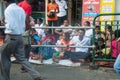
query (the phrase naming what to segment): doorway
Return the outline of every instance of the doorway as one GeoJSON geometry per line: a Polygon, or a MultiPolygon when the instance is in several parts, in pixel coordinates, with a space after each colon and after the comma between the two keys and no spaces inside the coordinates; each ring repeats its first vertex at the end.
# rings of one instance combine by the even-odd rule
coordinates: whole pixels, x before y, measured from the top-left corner
{"type": "Polygon", "coordinates": [[[72,24],[74,24],[79,23],[81,26],[82,16],[82,2],[84,1],[80,0],[72,0],[72,10],[71,14],[72,18],[71,16],[72,20],[72,24]]]}

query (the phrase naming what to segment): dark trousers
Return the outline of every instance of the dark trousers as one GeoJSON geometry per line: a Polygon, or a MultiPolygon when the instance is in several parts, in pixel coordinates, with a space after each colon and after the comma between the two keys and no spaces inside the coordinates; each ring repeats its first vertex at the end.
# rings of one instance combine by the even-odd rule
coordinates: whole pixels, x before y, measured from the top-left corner
{"type": "Polygon", "coordinates": [[[62,16],[64,17],[58,17],[58,21],[57,25],[59,26],[63,24],[64,22],[65,19],[66,21],[66,16],[62,16]]]}
{"type": "Polygon", "coordinates": [[[75,52],[67,51],[63,54],[65,54],[64,57],[65,58],[71,59],[71,60],[75,62],[79,62],[81,58],[82,59],[87,59],[90,55],[90,53],[80,52],[75,52]]]}
{"type": "Polygon", "coordinates": [[[24,50],[24,44],[22,35],[6,35],[4,42],[0,49],[0,77],[4,78],[1,80],[10,80],[10,72],[11,62],[10,58],[12,53],[18,61],[23,65],[21,66],[25,66],[24,67],[33,78],[39,77],[40,76],[39,72],[35,70],[27,60],[25,57],[24,50]]]}
{"type": "MultiPolygon", "coordinates": [[[[57,20],[50,20],[52,21],[48,21],[48,26],[52,26],[50,27],[54,26],[57,26],[57,20]]],[[[54,34],[54,30],[56,29],[49,29],[49,33],[50,31],[53,35],[54,34]]]]}
{"type": "Polygon", "coordinates": [[[49,21],[48,22],[48,26],[57,26],[57,20],[51,20],[49,21]]]}
{"type": "Polygon", "coordinates": [[[30,44],[26,44],[25,47],[25,56],[28,60],[29,59],[29,55],[31,50],[31,45],[30,44]]]}

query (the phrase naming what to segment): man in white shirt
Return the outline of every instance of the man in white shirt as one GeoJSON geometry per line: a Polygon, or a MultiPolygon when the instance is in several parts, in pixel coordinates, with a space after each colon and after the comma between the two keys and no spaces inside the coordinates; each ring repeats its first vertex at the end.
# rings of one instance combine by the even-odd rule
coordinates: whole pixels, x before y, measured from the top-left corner
{"type": "Polygon", "coordinates": [[[43,20],[40,18],[37,19],[37,24],[35,24],[36,29],[35,29],[37,32],[40,38],[42,39],[46,36],[45,35],[44,29],[38,27],[43,27],[43,20]]]}
{"type": "Polygon", "coordinates": [[[58,39],[60,35],[64,34],[62,33],[67,33],[71,34],[72,33],[72,29],[69,27],[72,27],[69,23],[69,21],[68,20],[64,20],[63,26],[62,24],[60,27],[64,28],[62,29],[55,29],[55,38],[58,39]],[[68,29],[64,29],[65,28],[63,27],[68,27],[70,28],[68,29]]]}
{"type": "MultiPolygon", "coordinates": [[[[91,38],[93,34],[93,29],[86,29],[85,34],[85,36],[91,38]]],[[[89,21],[85,21],[84,23],[84,27],[91,27],[90,22],[89,21]]]]}
{"type": "Polygon", "coordinates": [[[55,0],[56,2],[59,6],[59,13],[57,14],[58,18],[58,26],[62,25],[63,21],[66,19],[67,15],[67,4],[65,0],[55,0]]]}
{"type": "Polygon", "coordinates": [[[73,38],[71,46],[72,45],[76,46],[80,46],[82,47],[77,47],[75,48],[75,52],[67,51],[65,52],[65,56],[66,56],[72,60],[73,61],[78,62],[81,60],[79,59],[84,59],[88,58],[90,54],[89,53],[89,49],[87,48],[81,48],[84,46],[90,46],[90,42],[91,42],[89,38],[85,37],[85,30],[84,29],[80,29],[79,32],[79,36],[77,36],[74,38],[73,38]],[[75,40],[75,38],[76,38],[76,39],[75,40]]]}
{"type": "Polygon", "coordinates": [[[24,44],[23,40],[22,33],[24,33],[25,29],[25,22],[26,16],[24,10],[18,6],[15,2],[15,0],[4,0],[5,4],[7,8],[6,8],[4,13],[5,17],[5,24],[6,22],[5,28],[6,26],[5,30],[5,34],[6,34],[5,40],[3,44],[0,49],[0,75],[1,73],[0,77],[4,78],[1,80],[10,80],[10,67],[11,63],[10,59],[12,53],[16,58],[24,67],[33,78],[35,80],[44,80],[42,79],[41,78],[39,72],[34,69],[30,64],[25,57],[24,50],[24,44]]]}

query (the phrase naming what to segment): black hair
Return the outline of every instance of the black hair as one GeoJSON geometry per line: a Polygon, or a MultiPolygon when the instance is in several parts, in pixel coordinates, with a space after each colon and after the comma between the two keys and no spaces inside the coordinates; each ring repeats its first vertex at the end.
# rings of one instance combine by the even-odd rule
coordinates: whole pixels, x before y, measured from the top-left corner
{"type": "Polygon", "coordinates": [[[120,37],[120,29],[117,30],[116,29],[114,33],[116,38],[120,37]]]}
{"type": "Polygon", "coordinates": [[[85,23],[88,25],[86,26],[90,26],[90,22],[89,21],[85,21],[85,23]]]}
{"type": "Polygon", "coordinates": [[[112,26],[108,24],[104,27],[110,30],[111,32],[112,30],[112,26]]]}
{"type": "Polygon", "coordinates": [[[95,26],[95,30],[97,27],[100,31],[100,26],[95,26]]]}
{"type": "Polygon", "coordinates": [[[15,3],[17,1],[15,0],[3,0],[9,3],[15,3]]]}
{"type": "Polygon", "coordinates": [[[51,35],[52,33],[52,29],[48,29],[45,33],[47,35],[51,35]]]}
{"type": "Polygon", "coordinates": [[[35,23],[37,23],[37,19],[39,19],[39,20],[42,24],[43,20],[42,18],[36,18],[35,21],[35,23]]]}
{"type": "MultiPolygon", "coordinates": [[[[48,3],[52,2],[49,0],[48,3]]],[[[54,3],[56,3],[55,0],[54,1],[54,3]]]]}
{"type": "Polygon", "coordinates": [[[85,29],[81,29],[83,28],[79,29],[79,30],[83,31],[84,35],[85,33],[85,29]]]}
{"type": "Polygon", "coordinates": [[[67,42],[68,41],[70,40],[70,33],[66,32],[64,33],[66,37],[67,42]]]}
{"type": "Polygon", "coordinates": [[[38,18],[40,22],[43,22],[43,19],[42,18],[38,18]]]}

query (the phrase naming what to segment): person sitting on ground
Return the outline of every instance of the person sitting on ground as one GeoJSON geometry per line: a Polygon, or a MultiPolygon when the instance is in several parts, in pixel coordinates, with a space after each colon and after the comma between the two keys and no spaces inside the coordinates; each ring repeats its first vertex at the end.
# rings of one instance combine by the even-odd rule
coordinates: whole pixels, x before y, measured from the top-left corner
{"type": "Polygon", "coordinates": [[[90,38],[88,38],[85,36],[85,30],[84,29],[79,29],[79,36],[78,37],[77,36],[75,40],[72,40],[73,43],[69,45],[74,45],[74,46],[78,46],[75,48],[75,52],[72,51],[65,51],[64,54],[63,58],[67,58],[67,59],[70,59],[71,61],[73,61],[73,62],[84,62],[87,59],[89,58],[90,55],[90,53],[89,53],[89,48],[82,48],[83,46],[90,46],[91,43],[90,38]],[[80,46],[82,46],[80,47],[80,46]],[[79,47],[78,47],[79,46],[79,47]]]}
{"type": "Polygon", "coordinates": [[[66,51],[70,51],[68,50],[71,49],[66,46],[69,46],[70,40],[70,34],[68,33],[64,33],[60,36],[59,41],[58,39],[56,45],[61,46],[65,46],[67,47],[65,48],[55,48],[55,51],[53,55],[53,61],[58,62],[60,58],[61,59],[62,58],[64,54],[62,54],[66,51]]]}
{"type": "Polygon", "coordinates": [[[104,39],[102,38],[98,38],[97,43],[95,46],[96,46],[95,49],[95,57],[97,58],[98,57],[102,57],[103,53],[102,50],[105,49],[104,39]]]}
{"type": "Polygon", "coordinates": [[[64,29],[65,26],[66,27],[72,27],[69,23],[69,21],[68,20],[64,20],[63,26],[62,24],[60,27],[63,27],[63,29],[55,29],[55,35],[56,41],[59,37],[59,36],[63,34],[64,33],[68,32],[70,35],[72,33],[72,29],[68,28],[70,29],[64,29]]]}
{"type": "Polygon", "coordinates": [[[100,26],[95,26],[95,45],[97,45],[97,42],[100,37],[101,37],[100,26]]]}
{"type": "MultiPolygon", "coordinates": [[[[53,54],[53,50],[54,51],[52,47],[39,47],[38,50],[38,60],[41,62],[44,60],[42,59],[46,60],[52,58],[53,54]]],[[[46,36],[42,41],[41,40],[39,44],[42,45],[54,45],[55,43],[55,39],[53,35],[52,36],[52,31],[48,31],[47,33],[46,31],[46,36]]]]}
{"type": "MultiPolygon", "coordinates": [[[[93,34],[93,29],[86,28],[85,31],[85,36],[91,38],[93,34]]],[[[84,23],[84,27],[91,27],[91,25],[89,21],[85,21],[84,23]]]]}
{"type": "Polygon", "coordinates": [[[119,33],[120,33],[117,29],[114,33],[113,31],[112,38],[111,47],[112,55],[113,60],[114,59],[118,58],[117,57],[120,53],[120,44],[118,36],[119,37],[120,36],[119,33]]]}
{"type": "MultiPolygon", "coordinates": [[[[30,29],[31,42],[32,45],[38,45],[41,39],[38,35],[36,30],[33,28],[30,29]]],[[[38,47],[32,47],[30,53],[30,58],[32,59],[36,59],[36,57],[38,54],[38,47]]]]}

